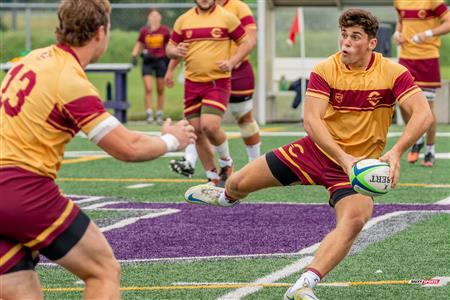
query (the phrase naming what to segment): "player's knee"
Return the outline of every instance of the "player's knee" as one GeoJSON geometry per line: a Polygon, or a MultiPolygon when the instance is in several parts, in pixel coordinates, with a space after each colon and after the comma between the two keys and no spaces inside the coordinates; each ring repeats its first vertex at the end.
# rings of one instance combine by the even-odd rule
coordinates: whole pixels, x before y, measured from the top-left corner
{"type": "Polygon", "coordinates": [[[247,138],[259,133],[260,129],[258,123],[254,120],[251,122],[243,123],[239,124],[240,131],[241,135],[243,138],[247,138]]]}
{"type": "Polygon", "coordinates": [[[369,219],[363,216],[353,216],[355,217],[348,218],[345,222],[347,231],[350,238],[353,238],[357,236],[361,231],[368,220],[369,219]]]}
{"type": "Polygon", "coordinates": [[[115,283],[119,283],[120,281],[120,275],[121,269],[120,265],[116,259],[112,255],[111,257],[102,259],[96,266],[96,270],[92,273],[90,277],[92,278],[92,277],[105,281],[107,281],[115,283]]]}
{"type": "Polygon", "coordinates": [[[202,131],[208,136],[212,136],[219,131],[220,127],[220,123],[216,124],[217,123],[205,123],[207,124],[202,124],[202,131]]]}

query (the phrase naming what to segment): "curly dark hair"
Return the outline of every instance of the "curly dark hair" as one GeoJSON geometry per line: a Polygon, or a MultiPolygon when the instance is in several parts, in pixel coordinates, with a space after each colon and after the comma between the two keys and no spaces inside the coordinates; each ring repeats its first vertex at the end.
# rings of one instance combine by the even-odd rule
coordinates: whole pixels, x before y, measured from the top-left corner
{"type": "Polygon", "coordinates": [[[56,38],[59,43],[77,47],[83,46],[89,42],[94,36],[100,26],[104,26],[105,32],[109,29],[107,27],[110,18],[111,6],[108,0],[62,0],[58,9],[58,15],[59,23],[55,30],[56,38]]]}
{"type": "Polygon", "coordinates": [[[339,24],[340,28],[346,28],[356,26],[360,26],[369,37],[370,39],[375,38],[379,27],[379,23],[378,18],[374,16],[371,12],[362,9],[358,9],[349,9],[343,12],[339,19],[339,24]]]}

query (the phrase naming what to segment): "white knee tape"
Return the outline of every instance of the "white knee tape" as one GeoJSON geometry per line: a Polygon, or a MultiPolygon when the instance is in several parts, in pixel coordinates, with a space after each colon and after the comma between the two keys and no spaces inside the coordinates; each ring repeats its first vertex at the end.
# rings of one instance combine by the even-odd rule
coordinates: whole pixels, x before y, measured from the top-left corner
{"type": "Polygon", "coordinates": [[[249,112],[253,109],[253,100],[251,99],[248,100],[243,102],[237,103],[229,103],[228,108],[236,120],[238,120],[243,116],[249,112]]]}
{"type": "Polygon", "coordinates": [[[259,126],[257,122],[255,121],[254,121],[250,123],[245,123],[239,124],[241,135],[244,138],[250,137],[258,133],[259,133],[259,126]]]}
{"type": "Polygon", "coordinates": [[[424,87],[423,92],[425,96],[428,101],[434,101],[436,97],[436,89],[433,89],[425,88],[424,87]]]}

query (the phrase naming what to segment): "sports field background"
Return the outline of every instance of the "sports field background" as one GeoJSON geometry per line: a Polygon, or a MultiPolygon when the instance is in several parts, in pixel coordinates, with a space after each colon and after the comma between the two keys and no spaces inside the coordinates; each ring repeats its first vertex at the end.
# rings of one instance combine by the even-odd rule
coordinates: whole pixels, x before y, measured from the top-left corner
{"type": "MultiPolygon", "coordinates": [[[[322,8],[307,7],[305,11],[305,25],[306,57],[326,57],[337,51],[337,18],[340,11],[335,8],[320,7],[322,8]]],[[[131,52],[137,38],[139,29],[145,22],[146,9],[119,9],[113,12],[111,37],[109,48],[99,62],[104,63],[129,63],[131,59],[131,52]]],[[[20,55],[25,48],[25,34],[24,30],[25,18],[23,10],[18,11],[17,23],[18,31],[10,30],[11,16],[9,10],[0,11],[0,62],[2,63],[20,55]]],[[[31,42],[34,49],[55,43],[54,30],[57,19],[55,11],[51,10],[33,10],[31,22],[32,30],[31,42]]],[[[276,18],[276,30],[275,51],[277,56],[284,57],[295,57],[300,55],[299,43],[292,47],[288,46],[286,41],[295,10],[289,7],[280,7],[275,10],[276,18]]],[[[131,105],[129,109],[129,119],[134,120],[144,120],[145,116],[144,105],[144,92],[140,65],[132,69],[128,76],[128,100],[131,105]]],[[[179,120],[182,116],[182,108],[183,86],[176,81],[174,88],[166,90],[166,102],[164,111],[166,115],[179,120]]],[[[442,37],[441,58],[441,72],[443,80],[450,80],[450,34],[442,37]]],[[[114,83],[113,74],[95,74],[89,73],[88,75],[105,99],[106,95],[106,88],[107,82],[114,83]]],[[[391,7],[367,7],[372,11],[384,22],[392,24],[396,21],[395,10],[391,7]]],[[[171,27],[176,17],[186,9],[167,9],[162,11],[164,16],[163,23],[171,27]]],[[[257,67],[256,50],[252,52],[251,59],[257,76],[257,67]]],[[[174,79],[178,77],[179,67],[174,79]]],[[[395,46],[393,46],[393,54],[395,54],[395,46]]],[[[0,81],[4,75],[0,73],[0,81]]],[[[55,0],[45,2],[59,2],[55,0]]],[[[255,1],[246,1],[250,3],[255,3],[255,1]]],[[[156,90],[153,91],[156,97],[156,90]]],[[[156,101],[154,103],[156,109],[156,101]]]]}
{"type": "MultiPolygon", "coordinates": [[[[281,299],[288,285],[297,279],[300,269],[292,273],[285,270],[289,265],[302,266],[313,254],[308,249],[333,226],[333,212],[327,205],[327,194],[322,188],[300,186],[270,189],[253,194],[243,204],[232,209],[224,209],[183,204],[183,194],[187,188],[205,180],[199,166],[193,179],[186,179],[171,172],[168,167],[170,156],[146,163],[123,163],[99,155],[98,148],[82,137],[76,137],[67,148],[67,155],[57,181],[65,193],[78,196],[73,199],[89,201],[80,205],[102,227],[137,217],[138,221],[132,225],[111,230],[105,233],[122,264],[123,299],[216,299],[225,295],[246,295],[244,299],[281,299]],[[140,219],[144,213],[175,210],[179,212],[150,219],[140,219]],[[253,293],[238,288],[256,282],[266,286],[253,293]]],[[[438,159],[435,167],[431,169],[415,165],[409,165],[403,160],[400,186],[386,195],[376,199],[377,206],[374,220],[381,220],[361,235],[361,241],[353,248],[353,253],[325,278],[324,283],[354,282],[354,286],[341,287],[331,286],[318,286],[317,295],[322,299],[448,299],[450,286],[425,288],[420,285],[404,284],[405,280],[450,276],[450,172],[450,125],[440,125],[436,150],[444,159],[438,159]],[[432,205],[445,198],[447,205],[432,205]]],[[[44,261],[37,269],[48,299],[79,299],[83,284],[69,273],[44,261]]],[[[300,125],[272,125],[263,128],[262,146],[264,152],[294,140],[302,135],[303,129],[300,125]]],[[[239,170],[246,162],[246,156],[242,141],[238,137],[236,126],[226,125],[230,138],[231,153],[239,170]]],[[[158,131],[156,126],[132,124],[131,129],[149,132],[158,131]]],[[[389,145],[393,144],[402,128],[395,126],[391,129],[389,145]]]]}

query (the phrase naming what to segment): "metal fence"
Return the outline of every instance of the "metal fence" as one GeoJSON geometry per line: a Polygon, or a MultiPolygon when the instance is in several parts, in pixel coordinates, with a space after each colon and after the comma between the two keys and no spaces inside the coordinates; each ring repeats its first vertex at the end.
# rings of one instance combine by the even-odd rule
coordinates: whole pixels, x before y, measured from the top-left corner
{"type": "MultiPolygon", "coordinates": [[[[32,36],[34,31],[39,31],[39,29],[44,29],[53,32],[56,22],[56,11],[59,3],[15,3],[17,2],[6,3],[2,2],[0,5],[0,33],[11,30],[14,31],[23,32],[25,36],[25,47],[28,51],[32,49],[32,36]]],[[[175,2],[177,3],[112,3],[111,24],[112,29],[120,29],[126,31],[136,31],[145,24],[149,8],[155,8],[160,10],[163,18],[163,23],[171,27],[178,16],[193,6],[193,2],[187,3],[175,2]]],[[[249,5],[254,9],[254,5],[249,5]]]]}

